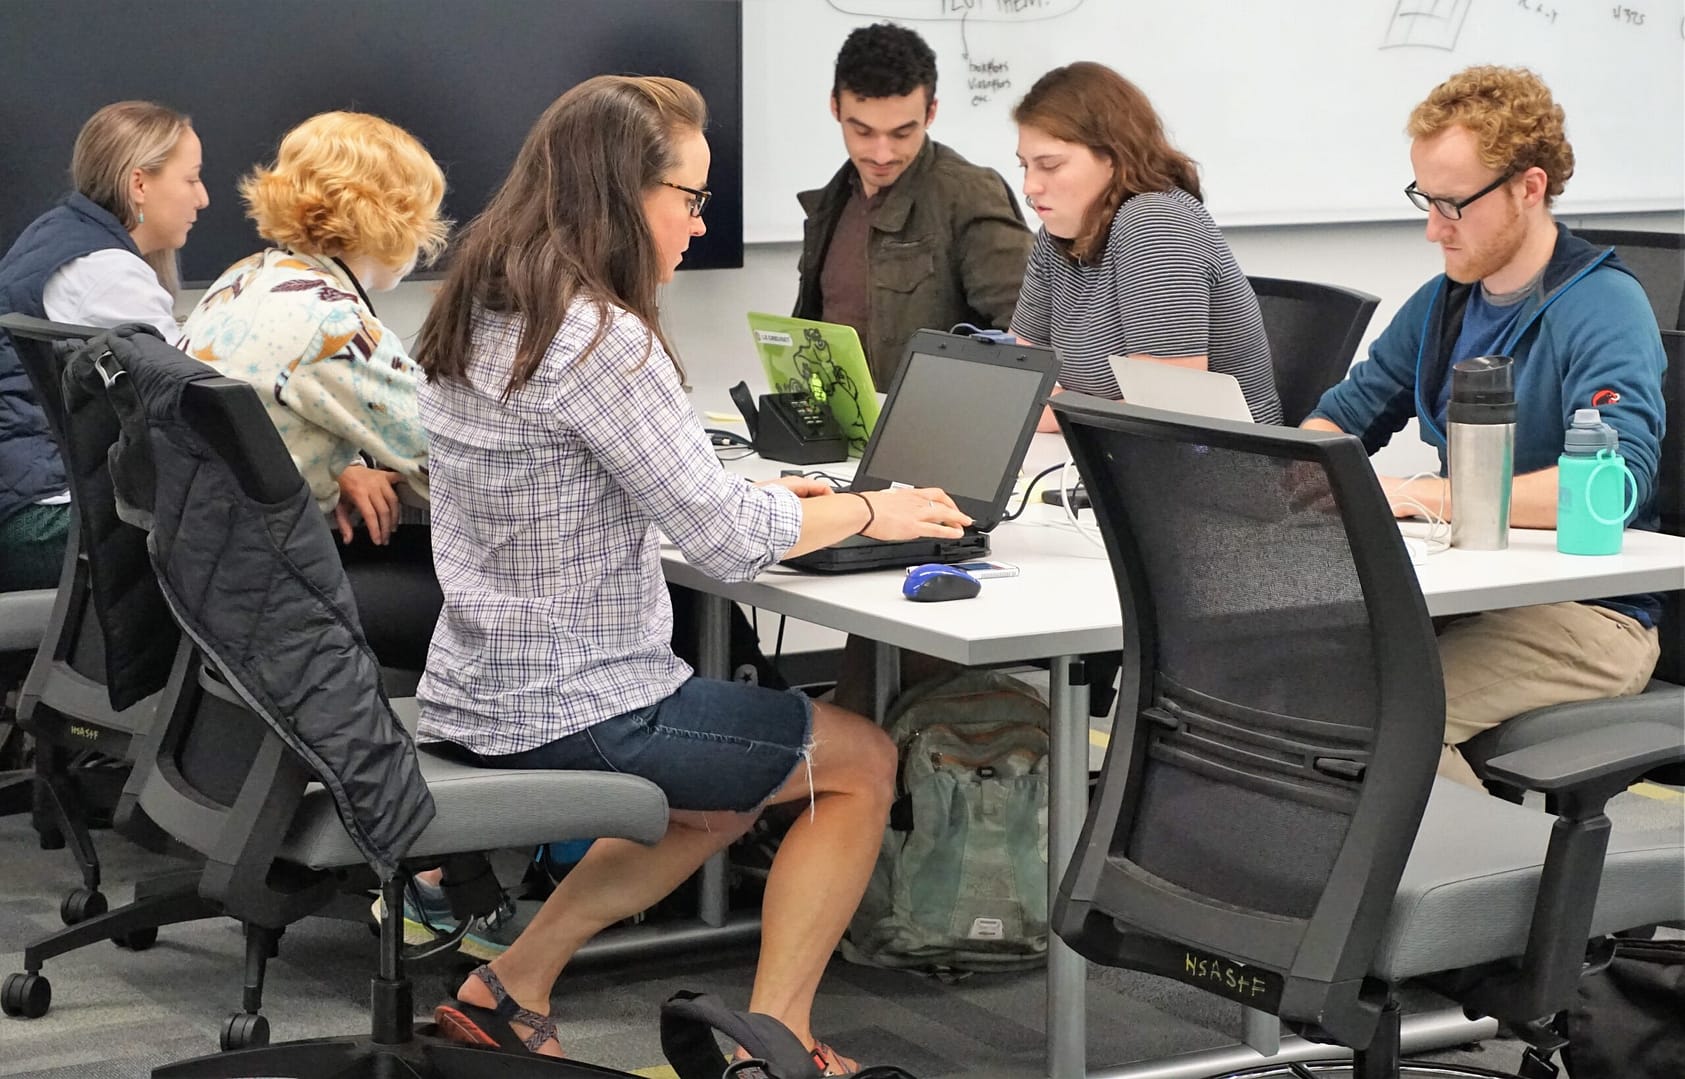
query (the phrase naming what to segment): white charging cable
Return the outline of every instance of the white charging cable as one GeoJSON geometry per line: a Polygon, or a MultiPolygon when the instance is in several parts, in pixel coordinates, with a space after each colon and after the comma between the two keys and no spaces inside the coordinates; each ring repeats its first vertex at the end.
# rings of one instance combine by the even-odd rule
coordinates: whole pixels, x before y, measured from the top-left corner
{"type": "MultiPolygon", "coordinates": [[[[1061,469],[1059,487],[1064,494],[1062,505],[1067,525],[1104,553],[1105,545],[1096,525],[1085,524],[1077,518],[1072,493],[1073,489],[1068,481],[1075,459],[1068,457],[1061,469]]],[[[1092,510],[1093,502],[1091,496],[1090,503],[1092,510]]]]}
{"type": "MultiPolygon", "coordinates": [[[[1423,538],[1425,553],[1429,555],[1442,553],[1450,548],[1450,525],[1448,520],[1446,502],[1448,487],[1441,485],[1437,510],[1432,509],[1416,498],[1406,495],[1395,496],[1390,499],[1391,505],[1402,505],[1417,511],[1430,522],[1427,533],[1423,538]]],[[[1401,491],[1419,479],[1440,479],[1437,473],[1424,471],[1412,475],[1404,480],[1401,491]]]]}

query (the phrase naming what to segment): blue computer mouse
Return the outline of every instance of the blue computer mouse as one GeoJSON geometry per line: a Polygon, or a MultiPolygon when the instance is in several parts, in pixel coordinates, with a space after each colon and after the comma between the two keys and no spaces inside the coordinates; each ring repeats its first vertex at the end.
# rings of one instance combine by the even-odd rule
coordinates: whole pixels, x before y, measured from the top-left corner
{"type": "Polygon", "coordinates": [[[977,596],[981,589],[981,581],[965,571],[952,566],[940,564],[927,564],[914,567],[908,572],[902,587],[903,595],[909,599],[921,602],[931,602],[971,598],[977,596]]]}

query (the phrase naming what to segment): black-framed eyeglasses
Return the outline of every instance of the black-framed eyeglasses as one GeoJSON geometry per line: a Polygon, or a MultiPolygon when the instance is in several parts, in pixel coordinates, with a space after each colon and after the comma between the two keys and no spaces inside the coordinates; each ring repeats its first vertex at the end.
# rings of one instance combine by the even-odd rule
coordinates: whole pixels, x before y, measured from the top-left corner
{"type": "Polygon", "coordinates": [[[705,189],[698,189],[666,181],[659,181],[660,185],[686,192],[690,197],[689,208],[691,216],[700,218],[711,197],[711,192],[705,189]]]}
{"type": "Polygon", "coordinates": [[[1427,213],[1431,208],[1438,209],[1441,215],[1450,220],[1460,220],[1464,208],[1502,186],[1517,174],[1517,170],[1510,169],[1486,186],[1468,197],[1459,200],[1446,197],[1428,195],[1420,190],[1413,180],[1404,190],[1404,194],[1415,207],[1427,213]]]}

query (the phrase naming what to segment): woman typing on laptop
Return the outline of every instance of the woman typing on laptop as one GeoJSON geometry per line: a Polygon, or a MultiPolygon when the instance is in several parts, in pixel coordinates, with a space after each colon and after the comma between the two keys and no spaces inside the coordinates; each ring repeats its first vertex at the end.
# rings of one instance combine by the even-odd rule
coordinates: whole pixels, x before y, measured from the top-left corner
{"type": "Polygon", "coordinates": [[[722,470],[683,391],[680,371],[658,322],[657,287],[671,278],[692,238],[702,235],[709,163],[704,104],[693,88],[671,79],[599,76],[569,90],[537,121],[501,190],[467,230],[416,348],[427,377],[420,411],[430,439],[435,563],[446,598],[420,691],[422,740],[454,743],[488,766],[630,771],[661,786],[673,811],[669,831],[656,847],[599,839],[505,954],[470,975],[437,1014],[442,1029],[466,1041],[555,1055],[561,1051],[548,1013],[552,986],[572,954],[601,928],[651,906],[747,829],[763,805],[796,800],[807,806],[777,852],[764,897],[761,956],[749,1008],[777,1017],[811,1048],[824,1075],[847,1074],[855,1065],[813,1038],[809,1018],[820,977],[872,871],[893,791],[895,746],[863,717],[797,694],[696,677],[670,650],[671,613],[659,563],[660,535],[667,535],[695,565],[723,579],[746,580],[777,560],[863,533],[876,538],[958,537],[969,520],[940,489],[839,494],[799,478],[756,486],[722,470]]]}
{"type": "MultiPolygon", "coordinates": [[[[1108,358],[1119,355],[1228,374],[1238,379],[1255,422],[1281,422],[1268,341],[1254,292],[1204,205],[1195,163],[1169,144],[1159,118],[1143,92],[1108,67],[1083,61],[1055,69],[1038,80],[1014,110],[1024,194],[1042,223],[1029,260],[1011,330],[1024,341],[1055,347],[1062,361],[1060,387],[1114,399],[1121,395],[1108,358]]],[[[1048,410],[1040,430],[1057,430],[1048,410]]]]}

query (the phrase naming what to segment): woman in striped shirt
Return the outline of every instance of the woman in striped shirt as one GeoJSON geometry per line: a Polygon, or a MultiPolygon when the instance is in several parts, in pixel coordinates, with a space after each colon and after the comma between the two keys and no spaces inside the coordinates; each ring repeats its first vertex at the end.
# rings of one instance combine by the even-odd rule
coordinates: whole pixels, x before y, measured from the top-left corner
{"type": "MultiPolygon", "coordinates": [[[[1140,89],[1103,64],[1079,62],[1051,71],[1038,80],[1014,110],[1025,196],[1043,224],[1032,250],[1012,328],[1022,340],[1055,347],[1062,361],[1060,387],[1114,399],[1121,395],[1107,358],[1124,355],[1232,375],[1239,381],[1256,422],[1281,422],[1269,346],[1256,298],[1224,238],[1203,205],[1196,165],[1167,141],[1160,118],[1140,89]]],[[[1041,429],[1057,430],[1048,412],[1041,429]]]]}

